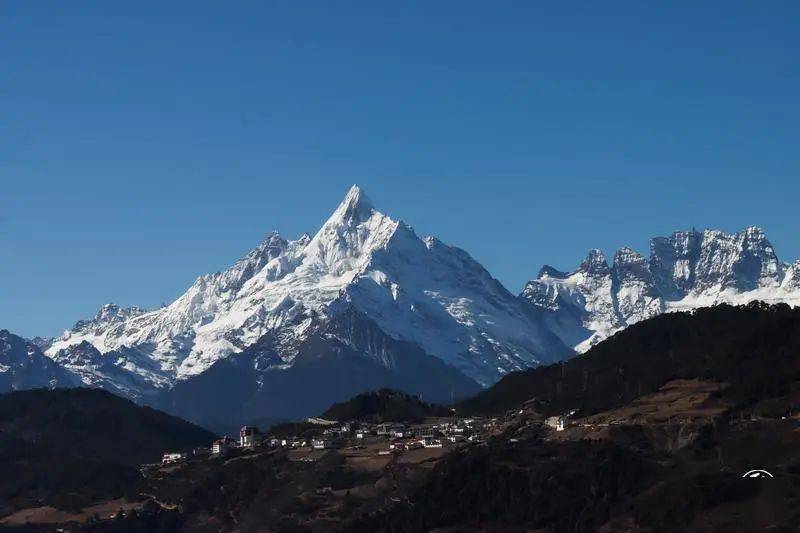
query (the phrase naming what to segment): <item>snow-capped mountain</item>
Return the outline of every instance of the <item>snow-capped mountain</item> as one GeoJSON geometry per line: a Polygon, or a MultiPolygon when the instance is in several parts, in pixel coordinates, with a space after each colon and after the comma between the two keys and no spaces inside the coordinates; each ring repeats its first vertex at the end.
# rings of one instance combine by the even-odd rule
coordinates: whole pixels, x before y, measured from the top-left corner
{"type": "Polygon", "coordinates": [[[790,264],[780,262],[761,228],[749,227],[745,231],[730,235],[716,230],[675,232],[671,236],[651,238],[649,260],[627,247],[617,251],[610,267],[600,251],[592,250],[576,271],[567,274],[548,266],[542,268],[537,278],[527,283],[521,296],[548,313],[547,322],[565,343],[582,352],[625,326],[670,310],[684,310],[721,303],[737,304],[757,300],[773,303],[800,304],[800,261],[790,264]]]}
{"type": "Polygon", "coordinates": [[[440,359],[425,353],[417,344],[392,338],[367,316],[356,310],[349,302],[337,301],[335,313],[314,316],[302,336],[286,335],[284,331],[269,333],[241,352],[218,362],[202,374],[179,382],[160,399],[159,407],[223,433],[232,430],[231,424],[241,421],[249,421],[261,424],[274,419],[294,420],[323,411],[333,402],[344,401],[368,389],[388,388],[402,390],[438,403],[469,397],[482,389],[477,383],[440,359]],[[286,353],[292,353],[294,358],[290,366],[279,366],[286,353]]]}
{"type": "Polygon", "coordinates": [[[78,377],[51,360],[42,353],[38,346],[5,330],[0,330],[0,393],[16,390],[35,388],[71,387],[80,385],[78,377]]]}
{"type": "Polygon", "coordinates": [[[78,374],[90,385],[99,373],[121,390],[142,382],[155,389],[168,389],[209,369],[214,363],[237,354],[268,335],[277,346],[268,360],[258,359],[261,368],[288,369],[301,354],[296,348],[318,322],[331,322],[343,308],[362,313],[390,338],[411,343],[483,385],[492,383],[507,372],[565,357],[572,353],[545,325],[539,311],[509,292],[463,250],[445,245],[433,237],[419,238],[411,227],[376,210],[362,191],[355,185],[317,234],[289,241],[272,232],[258,247],[224,272],[199,277],[183,295],[166,307],[153,311],[105,305],[93,320],[78,322],[75,327],[50,343],[46,353],[78,374]],[[118,383],[107,363],[120,368],[126,383],[118,383]]]}
{"type": "Polygon", "coordinates": [[[54,361],[78,377],[82,385],[104,389],[135,400],[144,401],[146,397],[157,394],[158,388],[145,378],[147,367],[142,368],[128,361],[125,354],[117,351],[113,351],[102,354],[91,344],[85,340],[78,344],[74,344],[60,350],[52,357],[54,361]]]}
{"type": "Polygon", "coordinates": [[[563,272],[546,265],[517,298],[465,252],[431,237],[420,238],[409,225],[379,212],[355,185],[314,237],[305,234],[292,241],[271,232],[262,243],[224,272],[201,276],[173,303],[155,310],[104,305],[93,319],[81,321],[59,338],[28,342],[32,350],[42,349],[63,373],[63,382],[74,380],[165,408],[197,421],[220,422],[229,412],[253,419],[274,416],[296,417],[372,387],[394,386],[441,401],[495,382],[505,373],[569,357],[632,323],[672,310],[690,309],[722,302],[742,303],[754,300],[800,304],[800,262],[781,264],[762,230],[753,227],[732,236],[713,230],[680,232],[651,240],[649,259],[629,248],[619,249],[610,265],[600,250],[592,250],[575,271],[563,272]]]}

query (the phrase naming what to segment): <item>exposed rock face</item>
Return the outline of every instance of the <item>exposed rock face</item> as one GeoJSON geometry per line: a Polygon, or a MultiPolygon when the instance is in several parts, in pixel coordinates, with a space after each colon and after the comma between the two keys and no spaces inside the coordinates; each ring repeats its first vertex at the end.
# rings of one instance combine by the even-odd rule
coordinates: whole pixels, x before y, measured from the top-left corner
{"type": "Polygon", "coordinates": [[[669,237],[655,237],[650,240],[650,268],[659,293],[668,299],[677,299],[684,296],[692,289],[695,278],[695,267],[700,254],[702,235],[693,230],[675,232],[669,237]]]}
{"type": "Polygon", "coordinates": [[[616,302],[616,309],[620,320],[626,324],[655,316],[664,311],[664,302],[656,287],[654,278],[650,270],[647,260],[640,254],[626,247],[619,250],[615,255],[612,275],[612,293],[616,302]]]}
{"type": "MultiPolygon", "coordinates": [[[[800,263],[782,264],[761,229],[753,227],[732,235],[716,231],[685,231],[651,239],[649,259],[627,247],[615,252],[611,266],[600,250],[591,250],[575,271],[564,272],[545,265],[518,297],[510,293],[465,251],[445,244],[434,237],[420,238],[408,224],[379,212],[360,188],[354,186],[317,233],[289,240],[274,233],[227,270],[199,277],[175,302],[153,311],[107,304],[92,319],[80,321],[58,339],[38,339],[28,345],[53,359],[42,364],[38,377],[51,375],[51,381],[100,387],[145,403],[192,410],[221,396],[239,398],[257,407],[241,407],[246,416],[271,416],[255,400],[260,398],[274,407],[287,400],[283,414],[298,414],[299,397],[310,390],[299,382],[317,383],[317,395],[302,406],[318,408],[347,395],[386,385],[444,400],[456,389],[490,385],[509,372],[563,359],[585,350],[628,325],[674,309],[691,309],[721,302],[740,303],[755,300],[800,304],[800,263]],[[325,378],[348,379],[332,369],[333,360],[362,378],[343,388],[325,383],[325,378]],[[425,369],[414,384],[412,360],[425,369]],[[423,372],[441,377],[441,382],[431,381],[423,372]],[[356,322],[365,332],[352,329],[356,322]]],[[[16,379],[16,383],[45,383],[45,378],[16,379]]]]}
{"type": "Polygon", "coordinates": [[[220,360],[205,372],[191,379],[179,381],[162,399],[157,406],[221,432],[231,431],[231,422],[261,423],[278,420],[294,420],[321,412],[333,402],[344,401],[364,391],[385,388],[402,390],[431,402],[448,402],[473,395],[481,389],[479,385],[453,367],[426,353],[417,345],[390,337],[371,320],[348,305],[344,305],[331,316],[314,318],[303,337],[285,336],[268,334],[236,356],[220,360]],[[293,357],[291,366],[280,364],[288,352],[293,357]]]}
{"type": "Polygon", "coordinates": [[[143,368],[128,359],[124,353],[116,351],[111,351],[103,354],[87,341],[83,341],[78,344],[68,346],[60,350],[53,356],[53,360],[76,375],[84,386],[102,388],[122,396],[142,401],[146,396],[152,396],[157,392],[157,388],[141,374],[149,369],[143,368]],[[138,374],[133,369],[139,370],[138,374]]]}
{"type": "Polygon", "coordinates": [[[675,232],[671,236],[651,238],[649,260],[626,246],[615,254],[613,266],[608,269],[599,251],[593,249],[575,272],[564,273],[546,265],[541,271],[538,278],[528,282],[521,296],[549,313],[548,324],[566,343],[584,351],[612,333],[626,326],[672,309],[689,309],[723,302],[742,303],[754,300],[800,304],[800,265],[781,264],[761,228],[751,227],[731,235],[716,230],[675,232]]]}
{"type": "MultiPolygon", "coordinates": [[[[468,254],[433,237],[420,238],[409,225],[379,212],[361,190],[354,186],[316,235],[287,240],[272,232],[259,246],[226,271],[199,277],[184,294],[168,306],[152,311],[107,305],[91,320],[81,321],[59,338],[47,343],[47,354],[77,374],[85,384],[102,387],[139,399],[165,394],[180,383],[196,379],[224,359],[248,357],[260,379],[269,371],[272,382],[311,355],[309,337],[325,330],[325,335],[347,340],[349,362],[356,354],[392,372],[398,365],[411,372],[401,353],[386,359],[378,356],[373,343],[353,343],[354,333],[339,330],[348,322],[341,320],[343,308],[363,316],[382,339],[391,339],[420,352],[419,361],[442,363],[470,383],[491,384],[508,372],[567,357],[573,353],[546,325],[542,313],[508,291],[468,254]],[[268,345],[270,349],[253,356],[254,349],[268,345]]],[[[449,397],[452,385],[442,382],[440,392],[449,397]]],[[[358,384],[364,391],[387,380],[358,384]]],[[[326,350],[340,350],[337,346],[323,344],[326,350]]],[[[587,274],[587,283],[593,283],[593,274],[587,274]]],[[[425,392],[435,393],[432,382],[425,392]]]]}
{"type": "Polygon", "coordinates": [[[12,334],[6,330],[0,330],[0,393],[23,389],[40,388],[72,387],[80,384],[80,380],[73,374],[45,356],[37,346],[31,342],[12,334]]]}

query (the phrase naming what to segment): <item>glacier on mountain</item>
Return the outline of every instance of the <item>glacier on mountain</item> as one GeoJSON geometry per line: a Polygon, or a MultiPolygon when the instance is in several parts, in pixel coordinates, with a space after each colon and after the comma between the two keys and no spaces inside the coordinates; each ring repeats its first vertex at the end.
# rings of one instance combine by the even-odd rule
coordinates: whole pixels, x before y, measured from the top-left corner
{"type": "MultiPolygon", "coordinates": [[[[154,388],[169,388],[179,381],[201,374],[216,362],[245,349],[267,334],[286,339],[301,339],[314,320],[333,316],[342,303],[368,316],[390,337],[413,343],[483,385],[491,384],[505,373],[568,356],[571,352],[545,325],[540,311],[509,292],[467,253],[430,237],[419,238],[411,227],[378,211],[358,187],[354,186],[316,235],[288,241],[273,232],[255,249],[224,272],[199,277],[187,291],[171,304],[158,310],[123,309],[111,304],[104,306],[94,319],[81,322],[48,345],[46,353],[55,360],[68,361],[71,369],[91,382],[89,366],[99,364],[95,352],[73,348],[85,342],[154,388]]],[[[297,343],[285,342],[286,349],[269,361],[276,368],[289,368],[297,354],[290,347],[297,343]]]]}
{"type": "Polygon", "coordinates": [[[626,246],[617,252],[610,268],[600,250],[592,250],[575,272],[565,273],[548,266],[542,268],[537,278],[528,282],[520,295],[547,313],[546,321],[551,329],[567,344],[582,352],[622,328],[664,312],[693,309],[722,303],[741,304],[756,300],[772,303],[800,304],[800,261],[790,264],[780,262],[761,228],[753,226],[734,234],[728,234],[715,230],[674,232],[671,236],[651,238],[649,260],[626,246]]]}
{"type": "Polygon", "coordinates": [[[77,376],[50,359],[43,354],[38,346],[32,342],[12,334],[6,330],[0,330],[0,393],[33,388],[74,387],[80,385],[81,381],[77,376]]]}
{"type": "MultiPolygon", "coordinates": [[[[431,237],[420,238],[409,225],[378,211],[356,185],[313,237],[306,234],[289,241],[275,232],[227,270],[200,277],[173,303],[155,310],[104,305],[93,319],[81,321],[57,339],[35,341],[48,356],[86,385],[102,387],[138,400],[157,397],[206,373],[219,362],[240,358],[252,366],[251,372],[227,366],[212,375],[235,372],[254,383],[275,383],[281,374],[303,361],[303,370],[293,369],[293,379],[325,366],[314,362],[322,348],[341,352],[347,346],[346,365],[355,365],[353,354],[359,353],[373,364],[396,365],[404,350],[413,350],[418,363],[466,392],[469,382],[487,386],[509,372],[562,359],[585,350],[628,325],[663,313],[725,302],[735,304],[756,300],[800,304],[800,262],[781,263],[762,230],[753,226],[733,235],[713,230],[681,231],[651,240],[649,258],[626,246],[616,251],[610,265],[601,251],[592,249],[576,270],[567,273],[544,265],[537,278],[527,283],[519,297],[510,293],[466,252],[431,237]],[[354,332],[336,330],[354,321],[373,331],[370,341],[354,343],[354,332]],[[422,355],[433,357],[469,380],[465,383],[422,355]],[[377,346],[393,346],[391,358],[377,346]]],[[[413,367],[405,363],[395,379],[407,384],[413,367]]],[[[178,387],[184,391],[212,389],[208,376],[200,385],[178,387]]],[[[371,366],[365,374],[389,384],[389,378],[371,366]]],[[[425,394],[448,394],[426,381],[425,394]]],[[[187,399],[170,399],[188,409],[187,399]]],[[[254,397],[276,399],[266,393],[254,397]]]]}

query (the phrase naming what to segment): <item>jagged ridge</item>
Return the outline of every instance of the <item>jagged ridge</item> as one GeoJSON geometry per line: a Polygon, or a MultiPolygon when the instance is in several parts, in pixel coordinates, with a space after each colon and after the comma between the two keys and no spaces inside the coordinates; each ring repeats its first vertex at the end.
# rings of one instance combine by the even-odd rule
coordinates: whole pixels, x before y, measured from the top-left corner
{"type": "Polygon", "coordinates": [[[563,273],[549,266],[542,267],[537,279],[527,282],[521,296],[547,312],[549,325],[568,344],[583,352],[614,332],[634,323],[670,310],[683,310],[723,303],[745,303],[755,300],[777,303],[800,304],[800,261],[793,264],[781,263],[761,228],[751,227],[731,235],[715,230],[674,232],[671,236],[651,238],[649,260],[626,246],[617,252],[610,268],[600,250],[592,250],[577,270],[571,273],[563,273]]]}
{"type": "Polygon", "coordinates": [[[508,291],[463,250],[448,246],[433,237],[419,238],[409,225],[377,211],[362,190],[354,185],[317,234],[290,241],[273,232],[258,247],[224,272],[199,277],[183,295],[166,307],[151,311],[107,305],[91,320],[83,321],[49,344],[46,353],[80,375],[87,384],[98,385],[97,377],[133,397],[150,394],[149,389],[165,390],[210,368],[214,363],[246,349],[267,335],[282,342],[271,359],[259,363],[283,370],[292,366],[298,354],[296,348],[315,320],[332,320],[341,308],[350,307],[365,314],[389,337],[413,343],[480,384],[490,384],[506,373],[572,354],[544,325],[539,312],[508,291]],[[86,342],[101,354],[85,349],[75,349],[86,342]],[[125,371],[114,377],[109,363],[125,371]]]}

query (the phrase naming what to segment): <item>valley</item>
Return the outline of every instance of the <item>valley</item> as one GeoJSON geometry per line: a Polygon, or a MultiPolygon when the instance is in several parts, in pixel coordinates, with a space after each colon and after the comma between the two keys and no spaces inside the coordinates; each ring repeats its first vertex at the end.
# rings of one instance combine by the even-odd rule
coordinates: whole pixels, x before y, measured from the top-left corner
{"type": "MultiPolygon", "coordinates": [[[[57,523],[65,530],[112,531],[186,530],[191,531],[516,531],[529,529],[551,531],[717,531],[790,530],[800,515],[800,369],[796,355],[800,347],[800,310],[757,303],[738,307],[724,306],[652,318],[618,333],[577,359],[511,375],[471,399],[448,406],[427,403],[414,396],[386,389],[359,395],[304,421],[274,425],[263,432],[245,427],[239,439],[206,438],[159,464],[155,449],[133,478],[115,477],[123,492],[113,490],[82,499],[19,500],[0,520],[8,530],[45,531],[57,523]],[[770,472],[759,479],[744,475],[754,469],[770,472]]],[[[160,452],[179,452],[182,446],[166,445],[160,452]]]]}

